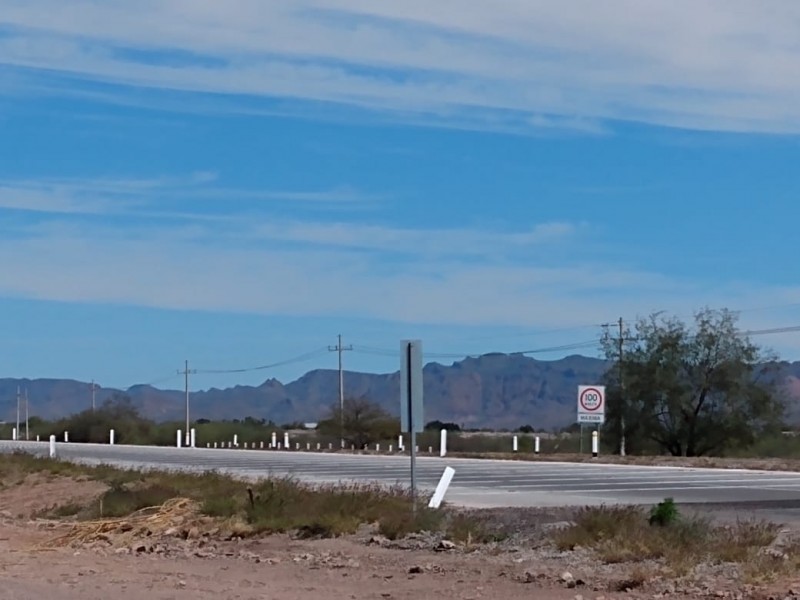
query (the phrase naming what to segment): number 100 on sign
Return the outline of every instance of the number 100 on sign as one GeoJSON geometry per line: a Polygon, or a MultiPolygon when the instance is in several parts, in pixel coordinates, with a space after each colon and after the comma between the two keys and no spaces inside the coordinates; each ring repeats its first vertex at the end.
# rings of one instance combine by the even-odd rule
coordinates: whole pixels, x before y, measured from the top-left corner
{"type": "Polygon", "coordinates": [[[597,423],[601,424],[604,422],[605,408],[605,386],[596,386],[579,386],[578,392],[577,415],[579,423],[597,423]]]}

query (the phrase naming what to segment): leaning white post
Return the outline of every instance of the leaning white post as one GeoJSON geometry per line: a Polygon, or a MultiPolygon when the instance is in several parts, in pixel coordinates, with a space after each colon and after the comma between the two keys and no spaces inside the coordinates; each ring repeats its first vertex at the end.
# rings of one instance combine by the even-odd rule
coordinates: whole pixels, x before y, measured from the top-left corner
{"type": "Polygon", "coordinates": [[[592,434],[592,456],[596,458],[599,453],[599,435],[597,431],[593,431],[592,434]]]}
{"type": "Polygon", "coordinates": [[[447,429],[441,429],[440,436],[440,457],[445,457],[447,454],[447,429]]]}
{"type": "Polygon", "coordinates": [[[176,447],[181,449],[182,445],[182,430],[178,429],[180,430],[177,430],[176,441],[176,447]]]}
{"type": "Polygon", "coordinates": [[[51,435],[49,439],[49,457],[52,459],[56,458],[56,437],[55,435],[51,435]]]}
{"type": "Polygon", "coordinates": [[[238,447],[238,434],[234,434],[233,439],[233,445],[234,447],[238,447]]]}
{"type": "Polygon", "coordinates": [[[513,452],[517,452],[518,450],[518,436],[514,435],[516,436],[513,436],[513,443],[512,441],[513,452]]]}
{"type": "Polygon", "coordinates": [[[436,489],[434,494],[429,503],[429,508],[438,509],[442,502],[455,473],[455,470],[451,467],[446,467],[442,477],[436,489]]]}
{"type": "Polygon", "coordinates": [[[109,441],[110,445],[114,445],[115,443],[115,430],[111,428],[109,436],[109,441]]]}

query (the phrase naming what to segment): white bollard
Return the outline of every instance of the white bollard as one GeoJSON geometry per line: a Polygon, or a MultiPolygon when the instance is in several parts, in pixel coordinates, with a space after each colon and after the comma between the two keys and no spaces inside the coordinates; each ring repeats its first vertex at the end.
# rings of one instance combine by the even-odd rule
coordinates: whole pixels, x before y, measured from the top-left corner
{"type": "Polygon", "coordinates": [[[329,443],[328,446],[328,450],[332,450],[332,443],[329,443]]]}
{"type": "Polygon", "coordinates": [[[181,449],[182,445],[182,432],[179,428],[179,430],[177,430],[176,441],[176,447],[181,449]]]}
{"type": "Polygon", "coordinates": [[[238,434],[234,434],[233,439],[233,445],[234,447],[238,447],[239,443],[238,442],[238,434]]]}
{"type": "Polygon", "coordinates": [[[281,450],[281,444],[280,441],[277,445],[277,450],[281,450]]]}
{"type": "Polygon", "coordinates": [[[56,458],[56,437],[55,435],[51,435],[49,439],[49,456],[52,460],[56,458]]]}
{"type": "Polygon", "coordinates": [[[316,449],[318,452],[321,448],[321,447],[320,443],[317,443],[316,445],[316,449]]]}
{"type": "Polygon", "coordinates": [[[390,444],[389,447],[388,451],[390,454],[393,453],[393,445],[390,444]]]}
{"type": "Polygon", "coordinates": [[[431,454],[433,453],[433,448],[434,447],[430,446],[428,448],[428,453],[431,454]]]}
{"type": "Polygon", "coordinates": [[[516,436],[513,436],[513,443],[512,441],[513,452],[518,452],[518,436],[514,435],[516,436]]]}
{"type": "Polygon", "coordinates": [[[441,429],[440,436],[440,457],[446,457],[447,453],[447,429],[441,429]]]}
{"type": "Polygon", "coordinates": [[[17,434],[17,430],[16,428],[12,428],[12,441],[18,441],[17,438],[18,438],[17,434]]]}
{"type": "Polygon", "coordinates": [[[351,451],[354,452],[355,450],[355,445],[353,444],[351,444],[351,451]]]}
{"type": "Polygon", "coordinates": [[[109,441],[110,445],[114,445],[115,443],[115,432],[112,428],[110,431],[109,437],[109,441]]]}
{"type": "Polygon", "coordinates": [[[248,443],[246,442],[243,443],[243,448],[246,449],[248,448],[248,443]]]}
{"type": "Polygon", "coordinates": [[[295,446],[295,450],[298,451],[300,450],[300,443],[296,443],[295,446]]]}
{"type": "Polygon", "coordinates": [[[306,450],[309,451],[310,451],[311,447],[311,444],[307,442],[306,445],[306,450]]]}
{"type": "Polygon", "coordinates": [[[196,430],[197,429],[193,428],[190,431],[190,446],[193,448],[197,447],[196,446],[196,430]]]}
{"type": "Polygon", "coordinates": [[[40,441],[40,437],[38,434],[36,437],[36,442],[39,442],[40,441]]]}
{"type": "Polygon", "coordinates": [[[233,446],[231,441],[228,441],[227,444],[227,446],[230,450],[233,446]]]}
{"type": "Polygon", "coordinates": [[[539,436],[536,436],[534,440],[534,453],[538,455],[540,452],[540,440],[539,436]]]}
{"type": "Polygon", "coordinates": [[[271,436],[271,441],[270,448],[274,450],[277,446],[277,435],[274,431],[271,436]]]}
{"type": "Polygon", "coordinates": [[[210,448],[211,446],[209,442],[207,442],[206,448],[210,448]]]}
{"type": "Polygon", "coordinates": [[[593,431],[592,434],[592,456],[596,458],[599,453],[599,435],[597,431],[593,431]]]}
{"type": "Polygon", "coordinates": [[[213,444],[214,449],[217,449],[218,447],[218,442],[214,442],[214,446],[213,444]]]}
{"type": "Polygon", "coordinates": [[[67,443],[69,442],[69,435],[68,431],[65,431],[64,434],[64,442],[67,443]]]}
{"type": "Polygon", "coordinates": [[[290,447],[290,443],[289,436],[288,432],[284,432],[284,440],[283,445],[284,449],[288,450],[290,447]]]}
{"type": "Polygon", "coordinates": [[[400,452],[404,451],[403,436],[401,435],[399,435],[398,440],[398,448],[400,452]]]}
{"type": "Polygon", "coordinates": [[[376,452],[380,452],[380,444],[376,444],[376,452]]]}
{"type": "Polygon", "coordinates": [[[419,447],[417,444],[415,447],[415,450],[418,454],[419,452],[419,447]]]}
{"type": "Polygon", "coordinates": [[[452,480],[455,473],[454,469],[450,467],[446,467],[442,477],[436,489],[434,494],[429,503],[429,508],[438,509],[441,505],[447,490],[452,480]]]}

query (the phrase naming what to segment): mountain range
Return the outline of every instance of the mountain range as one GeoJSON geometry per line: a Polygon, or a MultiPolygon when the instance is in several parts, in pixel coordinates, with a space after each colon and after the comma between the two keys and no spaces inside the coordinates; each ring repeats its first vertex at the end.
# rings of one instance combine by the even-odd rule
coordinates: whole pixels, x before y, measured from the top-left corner
{"type": "MultiPolygon", "coordinates": [[[[444,365],[433,362],[424,366],[425,421],[438,420],[457,423],[464,428],[480,428],[513,429],[525,424],[547,429],[565,426],[575,422],[577,385],[598,383],[608,366],[604,360],[576,355],[552,361],[542,361],[520,355],[487,354],[444,365]]],[[[258,386],[237,386],[225,389],[212,389],[190,393],[192,419],[204,418],[213,420],[251,417],[270,420],[278,424],[315,421],[325,417],[338,400],[338,372],[334,370],[313,370],[287,385],[271,378],[258,386]]],[[[0,420],[16,420],[16,388],[27,389],[30,400],[30,414],[47,419],[59,418],[90,408],[92,384],[73,380],[35,379],[0,379],[0,420]]],[[[101,387],[96,390],[97,405],[117,394],[128,395],[143,416],[159,421],[183,419],[186,394],[181,390],[164,390],[145,385],[137,385],[125,390],[101,387]]],[[[399,373],[375,374],[346,371],[344,375],[346,397],[366,397],[380,404],[392,414],[399,414],[399,373]]],[[[779,363],[779,376],[792,401],[791,406],[800,405],[800,362],[790,363],[779,363]]]]}

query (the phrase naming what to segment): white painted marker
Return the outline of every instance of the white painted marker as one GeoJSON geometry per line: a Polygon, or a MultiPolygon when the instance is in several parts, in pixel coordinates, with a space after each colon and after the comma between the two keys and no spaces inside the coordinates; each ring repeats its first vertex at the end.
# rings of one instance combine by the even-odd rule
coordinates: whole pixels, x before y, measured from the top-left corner
{"type": "Polygon", "coordinates": [[[179,429],[176,434],[176,447],[181,449],[182,445],[182,431],[179,429]]]}
{"type": "Polygon", "coordinates": [[[455,474],[455,470],[450,467],[446,467],[434,494],[429,503],[429,508],[438,509],[441,505],[447,490],[455,474]]]}
{"type": "Polygon", "coordinates": [[[56,458],[56,437],[55,435],[51,435],[49,441],[49,456],[52,460],[56,458]]]}
{"type": "Polygon", "coordinates": [[[447,453],[447,429],[441,429],[440,436],[440,457],[446,457],[447,453]]]}
{"type": "Polygon", "coordinates": [[[115,443],[115,433],[114,429],[112,429],[110,430],[109,439],[109,444],[113,446],[115,443]]]}

